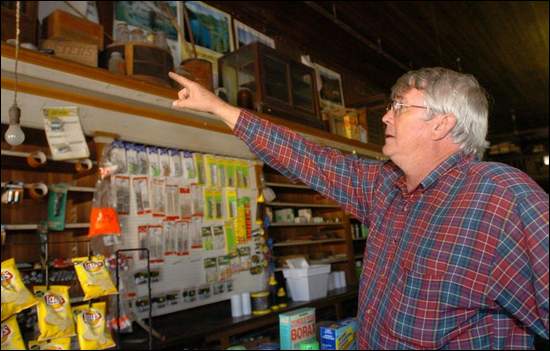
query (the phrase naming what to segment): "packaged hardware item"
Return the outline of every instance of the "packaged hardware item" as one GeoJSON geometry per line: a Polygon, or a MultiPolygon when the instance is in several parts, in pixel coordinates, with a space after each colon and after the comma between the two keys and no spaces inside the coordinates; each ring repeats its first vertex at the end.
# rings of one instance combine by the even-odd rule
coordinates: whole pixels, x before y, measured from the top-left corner
{"type": "Polygon", "coordinates": [[[355,318],[349,318],[338,322],[334,322],[326,325],[321,325],[319,329],[320,333],[321,349],[326,350],[357,350],[357,340],[356,336],[357,328],[357,322],[355,318]]]}
{"type": "Polygon", "coordinates": [[[63,183],[59,183],[50,186],[49,192],[48,205],[48,229],[56,231],[60,231],[64,230],[65,224],[65,218],[67,197],[68,185],[63,183]]]}
{"type": "Polygon", "coordinates": [[[17,321],[17,319],[15,315],[1,323],[1,350],[24,350],[25,347],[17,321]]]}
{"type": "Polygon", "coordinates": [[[81,257],[72,259],[80,284],[85,295],[84,298],[85,301],[107,295],[117,294],[117,290],[112,281],[109,272],[105,266],[104,258],[101,254],[96,256],[92,256],[90,260],[88,257],[81,257]]]}
{"type": "Polygon", "coordinates": [[[106,306],[105,302],[93,303],[91,307],[87,304],[77,306],[73,309],[76,322],[79,345],[81,350],[99,350],[113,347],[115,344],[106,325],[105,312],[106,306]]]}
{"type": "Polygon", "coordinates": [[[280,343],[281,349],[294,350],[299,349],[299,343],[306,341],[312,341],[316,339],[315,316],[315,308],[301,308],[293,311],[279,314],[280,343]]]}
{"type": "Polygon", "coordinates": [[[51,339],[70,337],[75,335],[75,330],[69,296],[69,286],[62,286],[57,285],[49,286],[48,290],[46,286],[34,286],[33,288],[35,295],[39,300],[37,312],[38,314],[38,323],[40,332],[37,341],[44,341],[51,339]]]}
{"type": "Polygon", "coordinates": [[[39,302],[30,291],[25,286],[20,273],[16,266],[14,258],[11,258],[1,263],[1,273],[0,277],[1,281],[1,320],[3,321],[9,317],[23,310],[35,305],[39,302]]]}

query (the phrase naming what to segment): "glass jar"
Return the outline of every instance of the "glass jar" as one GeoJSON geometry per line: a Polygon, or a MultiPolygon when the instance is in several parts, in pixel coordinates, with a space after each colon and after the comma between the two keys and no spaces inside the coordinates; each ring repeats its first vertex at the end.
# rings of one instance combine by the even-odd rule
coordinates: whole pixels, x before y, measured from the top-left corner
{"type": "Polygon", "coordinates": [[[155,32],[155,45],[160,48],[164,49],[168,49],[168,44],[167,40],[166,33],[162,31],[159,31],[155,32]]]}
{"type": "Polygon", "coordinates": [[[114,51],[116,52],[112,52],[108,63],[108,69],[111,73],[125,75],[125,61],[120,52],[114,51]]]}
{"type": "Polygon", "coordinates": [[[137,42],[143,42],[145,39],[144,33],[142,29],[138,28],[135,28],[130,31],[130,41],[137,42]]]}
{"type": "Polygon", "coordinates": [[[126,22],[118,22],[116,26],[115,33],[115,40],[117,44],[126,44],[129,40],[129,31],[128,26],[126,22]]]}

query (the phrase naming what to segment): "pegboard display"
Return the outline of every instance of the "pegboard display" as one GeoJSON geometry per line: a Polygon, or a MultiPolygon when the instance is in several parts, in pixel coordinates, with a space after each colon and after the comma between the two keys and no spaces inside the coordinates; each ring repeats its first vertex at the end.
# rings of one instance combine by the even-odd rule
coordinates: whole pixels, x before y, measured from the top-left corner
{"type": "Polygon", "coordinates": [[[265,286],[264,255],[265,241],[262,230],[256,220],[258,191],[253,161],[131,143],[116,141],[112,144],[111,159],[118,167],[117,174],[111,177],[112,198],[120,220],[122,248],[146,248],[150,250],[152,299],[148,302],[146,261],[142,252],[132,255],[128,285],[133,285],[128,291],[135,290],[135,296],[131,304],[138,318],[146,318],[150,303],[155,316],[229,299],[232,294],[262,290],[265,286]]]}

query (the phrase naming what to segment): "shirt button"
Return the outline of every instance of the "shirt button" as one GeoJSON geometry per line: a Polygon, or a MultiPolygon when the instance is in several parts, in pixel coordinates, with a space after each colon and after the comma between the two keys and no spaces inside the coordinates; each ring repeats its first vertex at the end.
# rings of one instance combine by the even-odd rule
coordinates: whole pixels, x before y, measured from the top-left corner
{"type": "Polygon", "coordinates": [[[366,315],[370,315],[372,312],[372,310],[371,309],[367,309],[366,313],[368,314],[366,315]]]}

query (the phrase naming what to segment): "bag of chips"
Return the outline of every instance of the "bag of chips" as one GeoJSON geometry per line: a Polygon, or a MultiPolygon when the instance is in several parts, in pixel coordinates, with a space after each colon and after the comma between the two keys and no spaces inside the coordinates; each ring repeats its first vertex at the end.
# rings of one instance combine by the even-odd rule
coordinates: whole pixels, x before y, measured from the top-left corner
{"type": "Polygon", "coordinates": [[[65,338],[59,338],[51,340],[41,341],[36,340],[32,341],[29,341],[28,346],[29,350],[70,350],[71,344],[71,340],[70,336],[65,338]]]}
{"type": "Polygon", "coordinates": [[[117,294],[117,290],[112,281],[108,270],[105,265],[104,256],[100,255],[92,256],[90,260],[88,257],[81,257],[72,259],[80,284],[85,295],[84,298],[85,301],[107,295],[117,294]]]}
{"type": "Polygon", "coordinates": [[[69,298],[69,286],[50,286],[48,291],[46,286],[33,286],[35,295],[39,300],[38,309],[38,323],[40,332],[37,341],[44,341],[50,339],[69,337],[75,335],[74,323],[69,298]]]}
{"type": "Polygon", "coordinates": [[[12,317],[1,323],[1,350],[25,350],[25,346],[21,335],[16,316],[12,316],[12,317]]]}
{"type": "Polygon", "coordinates": [[[72,309],[76,320],[79,345],[81,350],[97,350],[110,348],[116,346],[106,325],[105,312],[106,306],[106,302],[93,303],[91,307],[87,304],[77,306],[72,309]]]}
{"type": "Polygon", "coordinates": [[[21,311],[37,304],[38,302],[32,293],[28,290],[24,284],[19,271],[16,266],[14,258],[11,258],[1,263],[1,271],[0,275],[1,287],[1,320],[3,321],[9,317],[21,311]]]}

